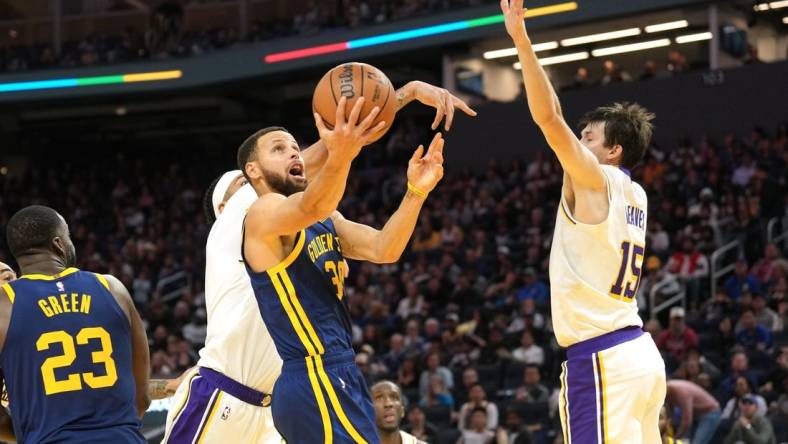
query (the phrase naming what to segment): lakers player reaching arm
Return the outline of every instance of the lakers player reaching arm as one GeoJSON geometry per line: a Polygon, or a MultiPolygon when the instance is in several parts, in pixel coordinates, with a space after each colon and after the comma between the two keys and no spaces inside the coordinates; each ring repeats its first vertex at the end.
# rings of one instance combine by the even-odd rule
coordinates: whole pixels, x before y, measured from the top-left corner
{"type": "Polygon", "coordinates": [[[506,30],[514,42],[522,68],[522,73],[528,104],[532,117],[544,135],[550,147],[555,153],[564,170],[563,193],[570,210],[578,221],[590,224],[602,222],[607,216],[609,204],[607,197],[606,181],[597,155],[611,160],[622,155],[622,145],[604,147],[604,124],[589,125],[582,131],[582,140],[578,139],[564,119],[559,101],[546,73],[540,65],[525,28],[523,0],[501,0],[501,9],[504,14],[506,30]]]}
{"type": "Polygon", "coordinates": [[[336,227],[337,233],[342,242],[343,254],[348,258],[376,263],[392,263],[397,261],[409,242],[418,219],[419,214],[428,193],[432,191],[443,176],[443,154],[444,140],[441,133],[436,133],[426,153],[423,146],[418,147],[409,162],[407,173],[408,189],[399,207],[392,215],[381,230],[347,220],[338,212],[334,212],[332,219],[336,227]]]}

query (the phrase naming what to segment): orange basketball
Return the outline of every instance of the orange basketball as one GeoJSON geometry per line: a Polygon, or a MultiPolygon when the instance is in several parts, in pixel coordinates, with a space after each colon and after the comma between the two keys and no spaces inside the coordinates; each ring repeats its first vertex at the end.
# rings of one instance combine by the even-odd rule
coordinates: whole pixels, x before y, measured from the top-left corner
{"type": "Polygon", "coordinates": [[[365,101],[360,114],[359,123],[376,106],[381,108],[373,126],[382,120],[386,122],[386,127],[377,133],[373,139],[377,140],[385,134],[391,126],[396,113],[396,93],[390,81],[384,73],[373,66],[364,63],[350,62],[335,67],[326,73],[318,83],[313,95],[312,109],[321,115],[328,128],[332,128],[335,123],[336,108],[339,100],[342,96],[346,97],[345,118],[349,117],[350,112],[359,97],[364,97],[365,101]]]}

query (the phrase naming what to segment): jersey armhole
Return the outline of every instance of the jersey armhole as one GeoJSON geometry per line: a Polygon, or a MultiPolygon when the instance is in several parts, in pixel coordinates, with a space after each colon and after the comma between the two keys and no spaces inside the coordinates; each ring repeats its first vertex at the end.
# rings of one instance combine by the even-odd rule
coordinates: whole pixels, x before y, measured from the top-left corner
{"type": "MultiPolygon", "coordinates": [[[[570,211],[562,185],[561,195],[559,203],[560,209],[571,223],[578,226],[593,227],[601,226],[609,221],[612,210],[613,196],[611,187],[613,185],[611,176],[609,177],[603,166],[601,169],[605,178],[607,198],[608,198],[608,212],[604,220],[594,224],[584,223],[576,219],[571,211],[570,211]]],[[[575,200],[578,198],[575,195],[575,200]]]]}
{"type": "Polygon", "coordinates": [[[96,273],[94,274],[97,279],[107,290],[111,292],[109,284],[105,277],[101,274],[96,273]]]}
{"type": "Polygon", "coordinates": [[[10,283],[6,282],[1,286],[4,291],[12,304],[14,303],[15,299],[15,293],[13,289],[10,284],[10,283]]]}

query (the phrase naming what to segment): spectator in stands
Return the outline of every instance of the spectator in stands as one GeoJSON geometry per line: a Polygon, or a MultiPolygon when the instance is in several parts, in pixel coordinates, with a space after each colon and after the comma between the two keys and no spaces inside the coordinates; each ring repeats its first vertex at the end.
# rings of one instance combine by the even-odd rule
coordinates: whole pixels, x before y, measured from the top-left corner
{"type": "Polygon", "coordinates": [[[762,326],[757,324],[753,309],[747,308],[742,311],[740,322],[741,328],[736,337],[738,344],[742,346],[746,349],[753,350],[765,351],[771,347],[772,343],[771,333],[767,329],[762,326]]]}
{"type": "Polygon", "coordinates": [[[677,362],[681,362],[689,349],[698,347],[699,340],[694,330],[685,323],[685,310],[681,307],[672,307],[669,313],[670,319],[668,328],[661,333],[657,339],[657,345],[660,350],[666,353],[677,362]]]}
{"type": "Polygon", "coordinates": [[[465,430],[471,427],[470,423],[468,419],[472,411],[478,408],[486,409],[487,429],[494,431],[498,427],[499,415],[498,409],[495,403],[489,402],[486,397],[486,393],[482,385],[477,383],[470,388],[468,394],[468,401],[460,409],[458,417],[458,426],[460,430],[465,430]]]}
{"type": "Polygon", "coordinates": [[[385,354],[382,359],[383,362],[388,369],[391,375],[397,373],[402,362],[405,356],[404,338],[402,334],[396,333],[390,337],[389,344],[389,350],[385,354]]]}
{"type": "Polygon", "coordinates": [[[675,74],[681,73],[686,71],[689,69],[689,65],[685,56],[678,51],[674,49],[669,51],[667,65],[667,69],[670,73],[675,74]]]}
{"type": "Polygon", "coordinates": [[[454,407],[454,401],[443,380],[439,375],[433,375],[429,380],[429,385],[426,393],[420,401],[420,405],[426,408],[440,406],[448,407],[450,409],[454,407]]]}
{"type": "Polygon", "coordinates": [[[396,314],[402,319],[408,319],[414,316],[422,316],[424,313],[425,304],[424,297],[420,294],[418,286],[415,282],[408,282],[405,286],[405,298],[401,299],[397,308],[396,314]]]}
{"type": "Polygon", "coordinates": [[[524,378],[523,385],[518,388],[515,392],[515,400],[523,402],[536,403],[545,402],[549,399],[550,393],[548,389],[540,382],[541,376],[539,367],[535,365],[527,365],[524,371],[524,378]]]}
{"type": "Polygon", "coordinates": [[[460,386],[456,386],[453,391],[455,401],[464,404],[469,400],[468,395],[472,387],[480,383],[480,382],[477,370],[473,367],[468,367],[463,371],[462,378],[462,383],[460,386]]]}
{"type": "Polygon", "coordinates": [[[776,438],[778,443],[788,442],[788,377],[784,378],[782,383],[783,387],[783,392],[777,400],[776,400],[773,411],[769,416],[769,420],[774,426],[776,438]]]}
{"type": "Polygon", "coordinates": [[[764,287],[768,288],[775,283],[776,267],[785,266],[785,262],[780,256],[779,248],[773,243],[771,243],[766,246],[763,257],[756,262],[750,270],[750,274],[754,276],[758,281],[762,283],[764,287]]]}
{"type": "Polygon", "coordinates": [[[526,299],[533,299],[537,305],[543,306],[547,303],[549,295],[547,286],[542,281],[537,278],[536,269],[529,267],[524,270],[524,286],[518,290],[516,297],[519,303],[526,299]]]}
{"type": "Polygon", "coordinates": [[[632,80],[631,75],[625,71],[617,64],[611,60],[605,60],[603,64],[603,75],[601,81],[600,80],[601,85],[607,85],[613,83],[628,81],[632,80]]]}
{"type": "Polygon", "coordinates": [[[506,410],[505,417],[505,427],[499,429],[499,436],[502,429],[505,433],[506,440],[499,438],[498,439],[497,443],[518,444],[532,444],[534,441],[530,431],[524,422],[522,417],[516,408],[511,407],[506,410]]]}
{"type": "Polygon", "coordinates": [[[513,351],[512,356],[514,360],[526,363],[536,365],[541,367],[544,362],[544,350],[538,345],[534,341],[533,333],[529,330],[524,330],[521,337],[520,347],[519,347],[513,351]]]}
{"type": "Polygon", "coordinates": [[[571,84],[571,88],[584,88],[592,85],[593,83],[590,78],[589,71],[585,66],[580,66],[577,70],[574,76],[573,83],[571,84]]]}
{"type": "Polygon", "coordinates": [[[456,442],[459,444],[491,444],[495,437],[495,433],[487,428],[488,421],[487,412],[484,408],[478,407],[472,410],[470,414],[470,427],[462,431],[462,437],[456,442]]]}
{"type": "Polygon", "coordinates": [[[435,376],[439,377],[442,381],[445,387],[450,390],[454,387],[453,376],[449,369],[440,365],[440,356],[438,352],[430,352],[425,359],[426,368],[421,374],[419,381],[419,391],[422,396],[426,396],[432,383],[432,378],[435,376]]]}
{"type": "Polygon", "coordinates": [[[645,309],[650,301],[652,291],[656,291],[655,296],[655,303],[658,304],[677,294],[681,291],[680,283],[674,275],[666,270],[661,268],[661,262],[658,256],[649,256],[645,262],[645,272],[641,279],[638,290],[637,300],[639,308],[645,309]]]}
{"type": "Polygon", "coordinates": [[[737,301],[741,298],[742,294],[747,292],[754,293],[760,292],[760,283],[756,277],[748,273],[747,261],[743,258],[737,260],[735,265],[734,274],[725,281],[724,286],[728,292],[729,296],[735,301],[737,301]]]}
{"type": "Polygon", "coordinates": [[[520,310],[518,314],[514,316],[506,331],[509,334],[521,332],[526,329],[532,330],[543,331],[545,324],[545,320],[543,315],[539,312],[534,299],[524,299],[520,304],[520,310]]]}
{"type": "Polygon", "coordinates": [[[416,369],[416,360],[412,357],[408,357],[403,360],[397,372],[397,383],[403,390],[418,389],[419,380],[416,369]]]}
{"type": "Polygon", "coordinates": [[[442,240],[440,232],[434,229],[428,219],[420,222],[419,227],[413,237],[411,248],[413,252],[427,251],[437,249],[441,244],[442,240]]]}
{"type": "Polygon", "coordinates": [[[681,412],[681,420],[674,437],[683,438],[689,438],[688,442],[695,444],[710,444],[720,422],[721,413],[719,403],[707,392],[699,386],[691,382],[682,380],[671,380],[667,382],[666,403],[672,409],[679,408],[681,412]]]}
{"type": "Polygon", "coordinates": [[[652,60],[647,60],[644,64],[643,68],[639,76],[639,80],[645,80],[650,79],[655,77],[657,73],[657,67],[656,63],[652,60]]]}
{"type": "Polygon", "coordinates": [[[752,304],[752,308],[756,323],[764,328],[769,332],[777,332],[782,330],[782,323],[779,315],[767,305],[767,301],[764,295],[759,293],[753,296],[752,304]]]}
{"type": "Polygon", "coordinates": [[[693,305],[698,304],[701,283],[708,278],[710,269],[707,257],[697,249],[695,242],[688,236],[682,240],[682,250],[673,254],[668,261],[666,266],[669,272],[677,276],[686,284],[689,299],[693,305]]]}
{"type": "Polygon", "coordinates": [[[736,378],[734,393],[727,402],[720,417],[724,420],[734,420],[739,419],[741,412],[741,401],[746,398],[752,400],[756,405],[756,415],[761,416],[765,416],[767,412],[767,405],[763,397],[754,393],[753,386],[753,382],[744,376],[740,376],[736,378]]]}
{"type": "Polygon", "coordinates": [[[757,397],[753,395],[744,395],[739,402],[739,407],[741,414],[728,435],[725,440],[725,444],[772,444],[776,443],[773,429],[768,420],[758,413],[760,409],[758,405],[757,397]]]}
{"type": "Polygon", "coordinates": [[[739,348],[732,354],[731,358],[730,371],[727,377],[721,381],[720,386],[722,396],[726,397],[731,395],[734,391],[736,383],[738,378],[743,377],[749,381],[753,381],[757,383],[757,379],[755,375],[749,368],[749,359],[744,351],[739,348]]]}
{"type": "Polygon", "coordinates": [[[734,171],[731,180],[732,183],[741,187],[746,187],[756,172],[756,164],[751,154],[745,151],[740,163],[734,171]]]}
{"type": "Polygon", "coordinates": [[[418,404],[413,404],[408,408],[407,419],[408,424],[405,428],[406,431],[418,439],[428,443],[434,443],[437,436],[437,427],[427,421],[425,413],[422,407],[418,404]]]}

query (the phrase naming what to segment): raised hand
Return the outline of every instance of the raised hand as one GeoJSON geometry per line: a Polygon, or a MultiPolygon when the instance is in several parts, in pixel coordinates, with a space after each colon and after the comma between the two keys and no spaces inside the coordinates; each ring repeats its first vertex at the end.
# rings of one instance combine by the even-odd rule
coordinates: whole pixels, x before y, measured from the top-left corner
{"type": "Polygon", "coordinates": [[[526,10],[523,5],[524,0],[501,0],[500,4],[505,20],[505,26],[508,33],[515,43],[526,41],[528,39],[524,22],[524,14],[526,10]]]}
{"type": "Polygon", "coordinates": [[[356,157],[370,136],[386,127],[386,122],[382,121],[376,125],[372,125],[380,110],[377,106],[359,123],[360,114],[365,98],[361,97],[356,101],[347,119],[345,117],[346,98],[343,96],[339,101],[337,108],[334,127],[330,130],[326,127],[320,114],[314,113],[315,122],[321,138],[325,145],[330,157],[334,157],[344,160],[351,160],[356,157]]]}
{"type": "Polygon", "coordinates": [[[441,133],[437,133],[430,144],[426,155],[424,155],[424,148],[421,144],[414,153],[410,160],[407,172],[407,176],[409,183],[424,193],[428,193],[434,189],[438,182],[442,179],[444,171],[443,166],[443,154],[444,140],[441,133]]]}
{"type": "Polygon", "coordinates": [[[446,116],[445,126],[445,130],[449,130],[452,124],[455,110],[456,107],[461,110],[469,116],[475,116],[478,114],[472,109],[461,99],[451,94],[448,90],[420,81],[411,81],[397,91],[397,109],[399,110],[412,101],[417,99],[420,103],[436,108],[436,115],[431,127],[433,130],[437,129],[442,119],[446,116]]]}

